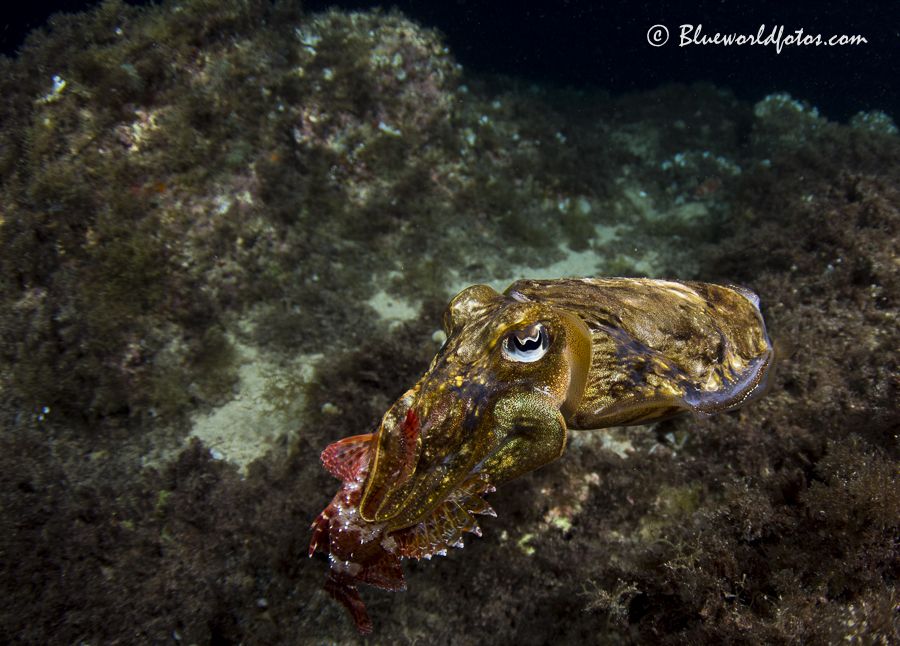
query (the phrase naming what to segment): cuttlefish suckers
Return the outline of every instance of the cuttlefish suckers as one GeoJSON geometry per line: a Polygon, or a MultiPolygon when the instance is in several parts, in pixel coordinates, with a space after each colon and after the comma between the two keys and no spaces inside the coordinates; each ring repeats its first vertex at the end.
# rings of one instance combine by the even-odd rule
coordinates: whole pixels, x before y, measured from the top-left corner
{"type": "Polygon", "coordinates": [[[535,469],[561,456],[569,429],[587,429],[654,422],[685,411],[708,415],[737,408],[764,392],[774,355],[755,293],[741,287],[661,280],[613,278],[603,279],[523,280],[511,284],[502,295],[484,285],[469,287],[453,298],[442,319],[448,339],[423,377],[388,410],[372,443],[373,449],[359,504],[360,518],[393,531],[419,524],[474,478],[493,485],[535,469]]]}
{"type": "Polygon", "coordinates": [[[429,558],[461,544],[465,532],[481,534],[475,516],[494,512],[482,497],[500,483],[554,461],[564,451],[568,430],[653,422],[686,411],[707,415],[736,408],[764,392],[774,356],[755,294],[740,287],[659,280],[612,278],[514,282],[502,295],[484,285],[469,287],[452,299],[442,320],[448,338],[424,376],[388,409],[377,432],[345,438],[329,445],[322,454],[323,465],[343,483],[335,496],[313,523],[309,554],[326,550],[331,562],[324,589],[348,609],[359,632],[368,633],[373,626],[357,588],[362,583],[390,590],[405,590],[401,558],[429,558]]]}

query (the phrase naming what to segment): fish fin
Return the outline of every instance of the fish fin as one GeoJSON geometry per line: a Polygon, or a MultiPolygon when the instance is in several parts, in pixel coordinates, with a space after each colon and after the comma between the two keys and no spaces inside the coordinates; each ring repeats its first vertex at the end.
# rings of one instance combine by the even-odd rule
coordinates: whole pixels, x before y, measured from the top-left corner
{"type": "Polygon", "coordinates": [[[386,551],[373,564],[367,564],[359,576],[360,581],[376,587],[390,591],[406,591],[406,584],[399,555],[386,551]]]}
{"type": "Polygon", "coordinates": [[[373,626],[365,606],[356,587],[329,574],[323,587],[327,593],[346,608],[354,622],[357,631],[361,634],[368,634],[372,632],[373,626]]]}
{"type": "Polygon", "coordinates": [[[328,472],[343,482],[349,482],[355,479],[367,466],[369,462],[371,450],[373,446],[372,440],[374,435],[370,433],[343,438],[329,445],[321,454],[321,462],[328,472]]]}
{"type": "Polygon", "coordinates": [[[315,552],[320,546],[327,551],[327,545],[329,538],[329,517],[328,513],[332,506],[330,505],[319,514],[311,526],[313,531],[309,547],[308,556],[312,557],[315,552]]]}

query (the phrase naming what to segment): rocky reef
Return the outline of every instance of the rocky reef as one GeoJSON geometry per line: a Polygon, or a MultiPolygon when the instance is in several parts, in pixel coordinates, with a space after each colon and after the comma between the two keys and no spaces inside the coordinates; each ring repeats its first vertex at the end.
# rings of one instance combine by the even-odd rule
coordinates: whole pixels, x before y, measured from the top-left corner
{"type": "Polygon", "coordinates": [[[303,14],[292,2],[191,0],[138,9],[112,0],[83,15],[60,16],[31,36],[17,58],[0,60],[0,584],[0,637],[16,642],[356,643],[353,627],[320,589],[325,565],[306,558],[309,524],[334,491],[334,481],[319,467],[318,452],[334,439],[371,430],[393,399],[417,380],[440,343],[439,316],[449,296],[472,282],[503,286],[517,277],[621,274],[741,283],[758,292],[781,358],[770,394],[755,405],[726,416],[575,435],[564,458],[489,497],[499,517],[482,522],[484,537],[425,567],[407,566],[410,591],[397,596],[363,590],[379,639],[394,643],[522,643],[602,641],[612,643],[889,643],[897,640],[899,493],[898,481],[900,138],[889,116],[873,111],[836,124],[796,97],[776,93],[751,106],[710,85],[672,86],[628,96],[531,86],[512,79],[473,77],[457,64],[439,35],[391,12],[303,14]]]}

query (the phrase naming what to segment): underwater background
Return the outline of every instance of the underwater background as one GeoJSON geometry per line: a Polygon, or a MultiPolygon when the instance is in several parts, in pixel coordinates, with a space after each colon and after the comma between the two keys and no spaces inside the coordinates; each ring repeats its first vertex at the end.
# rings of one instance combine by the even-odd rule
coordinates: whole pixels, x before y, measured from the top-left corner
{"type": "Polygon", "coordinates": [[[590,3],[307,3],[254,0],[183,0],[141,5],[114,1],[4,9],[0,80],[0,441],[0,640],[28,644],[185,643],[517,643],[893,643],[898,641],[900,302],[899,8],[893,3],[626,5],[590,3]],[[768,396],[726,416],[572,433],[565,456],[488,496],[498,516],[480,521],[484,535],[439,559],[406,562],[407,592],[361,589],[376,627],[372,637],[360,638],[344,610],[321,589],[328,561],[307,556],[311,523],[338,486],[318,461],[320,451],[338,438],[371,431],[396,397],[417,381],[442,343],[441,314],[451,296],[470,284],[568,276],[650,276],[746,285],[757,293],[780,359],[768,396]],[[702,35],[794,33],[865,37],[855,44],[678,45],[683,24],[702,25],[702,35]]]}

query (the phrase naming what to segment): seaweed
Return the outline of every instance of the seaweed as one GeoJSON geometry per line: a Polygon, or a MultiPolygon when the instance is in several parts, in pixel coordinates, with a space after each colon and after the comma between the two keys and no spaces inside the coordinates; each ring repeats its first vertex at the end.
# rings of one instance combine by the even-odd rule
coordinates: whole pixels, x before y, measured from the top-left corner
{"type": "Polygon", "coordinates": [[[434,336],[449,289],[462,281],[491,281],[558,260],[570,249],[593,250],[598,268],[611,274],[642,274],[741,283],[759,292],[771,335],[784,351],[768,396],[744,410],[709,420],[672,420],[654,429],[576,436],[562,460],[490,496],[500,516],[483,522],[484,537],[426,569],[409,565],[410,592],[402,599],[371,598],[385,641],[476,644],[489,634],[499,643],[896,642],[898,359],[896,244],[900,198],[900,144],[883,114],[837,124],[790,97],[773,96],[752,107],[711,86],[673,86],[627,96],[526,87],[513,79],[475,78],[457,65],[438,34],[391,12],[303,14],[294,3],[229,2],[171,2],[140,8],[109,0],[88,13],[56,18],[29,39],[17,60],[0,59],[0,525],[0,588],[8,601],[0,612],[0,637],[24,643],[353,641],[352,629],[319,590],[323,564],[306,558],[308,524],[334,489],[316,457],[329,441],[373,429],[392,400],[419,377],[440,341],[434,336]],[[313,379],[279,372],[262,404],[296,417],[296,432],[274,440],[243,473],[196,440],[183,446],[191,416],[231,400],[238,384],[239,344],[250,345],[287,367],[297,355],[319,354],[313,379]],[[366,301],[383,290],[421,307],[415,320],[385,322],[366,301]]]}

